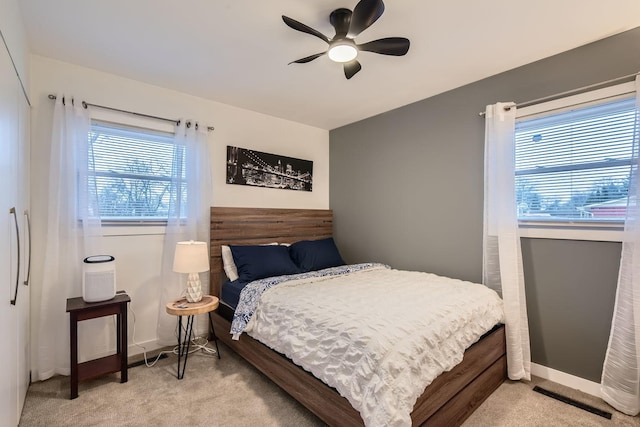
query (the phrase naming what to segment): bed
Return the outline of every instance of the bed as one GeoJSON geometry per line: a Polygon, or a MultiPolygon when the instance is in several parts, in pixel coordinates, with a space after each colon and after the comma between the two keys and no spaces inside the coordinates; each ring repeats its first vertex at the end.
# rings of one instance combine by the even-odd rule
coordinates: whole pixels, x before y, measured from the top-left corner
{"type": "MultiPolygon", "coordinates": [[[[476,343],[467,349],[461,362],[448,372],[444,372],[432,381],[417,400],[410,415],[412,425],[454,426],[459,425],[506,379],[506,364],[504,326],[497,324],[476,343]]],[[[221,245],[255,245],[274,243],[292,243],[304,240],[322,240],[333,236],[333,216],[331,210],[239,208],[211,207],[211,270],[210,293],[220,297],[224,277],[221,245]]],[[[229,310],[221,303],[221,308],[211,316],[219,339],[245,359],[317,416],[329,425],[352,426],[363,425],[363,419],[358,411],[334,389],[294,363],[288,358],[247,335],[242,333],[239,340],[234,340],[230,334],[231,322],[229,310]]]]}

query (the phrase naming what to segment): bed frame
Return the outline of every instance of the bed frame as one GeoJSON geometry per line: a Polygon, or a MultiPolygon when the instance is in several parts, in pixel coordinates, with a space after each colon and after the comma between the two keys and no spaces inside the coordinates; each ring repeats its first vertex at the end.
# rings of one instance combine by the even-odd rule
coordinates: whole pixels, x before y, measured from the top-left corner
{"type": "MultiPolygon", "coordinates": [[[[435,379],[418,399],[411,414],[413,425],[444,426],[459,426],[506,378],[506,360],[504,326],[498,325],[466,351],[462,362],[450,371],[444,373],[435,379]]],[[[210,293],[219,297],[223,276],[223,271],[220,246],[224,244],[249,245],[275,242],[292,243],[301,240],[314,240],[331,237],[333,232],[333,215],[331,210],[243,208],[211,207],[211,270],[210,293]]],[[[352,407],[346,398],[308,372],[296,365],[287,358],[245,334],[237,341],[231,340],[229,320],[216,312],[211,317],[219,339],[245,359],[322,420],[330,426],[362,426],[363,422],[359,412],[352,407]]]]}

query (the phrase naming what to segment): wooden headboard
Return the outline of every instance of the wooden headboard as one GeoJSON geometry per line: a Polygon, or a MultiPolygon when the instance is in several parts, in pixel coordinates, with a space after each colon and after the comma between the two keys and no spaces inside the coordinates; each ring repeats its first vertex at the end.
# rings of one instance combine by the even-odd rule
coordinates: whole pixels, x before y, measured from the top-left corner
{"type": "Polygon", "coordinates": [[[210,289],[210,294],[219,297],[224,274],[221,253],[221,245],[255,245],[275,242],[282,243],[292,243],[302,240],[316,240],[331,237],[333,232],[333,214],[331,210],[305,209],[242,208],[228,207],[210,207],[210,266],[211,270],[210,289]]]}

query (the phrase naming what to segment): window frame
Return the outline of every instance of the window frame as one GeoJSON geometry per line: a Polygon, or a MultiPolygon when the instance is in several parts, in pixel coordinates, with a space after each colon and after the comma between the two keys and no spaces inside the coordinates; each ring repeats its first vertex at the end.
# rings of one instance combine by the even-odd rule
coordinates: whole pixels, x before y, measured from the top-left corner
{"type": "MultiPolygon", "coordinates": [[[[520,237],[577,240],[606,241],[621,242],[623,237],[624,221],[609,220],[584,222],[580,221],[539,221],[518,219],[520,237]]],[[[612,101],[631,98],[636,96],[634,82],[629,82],[565,97],[516,109],[516,123],[524,119],[532,119],[551,115],[612,101]]]]}
{"type": "MultiPolygon", "coordinates": [[[[92,109],[90,115],[92,127],[94,122],[129,128],[137,128],[143,130],[147,130],[154,133],[160,133],[170,135],[175,135],[175,128],[173,123],[166,121],[161,121],[145,117],[128,114],[117,111],[98,109],[92,109]]],[[[108,236],[162,235],[166,233],[167,219],[114,219],[110,218],[101,220],[103,235],[108,236]]]]}

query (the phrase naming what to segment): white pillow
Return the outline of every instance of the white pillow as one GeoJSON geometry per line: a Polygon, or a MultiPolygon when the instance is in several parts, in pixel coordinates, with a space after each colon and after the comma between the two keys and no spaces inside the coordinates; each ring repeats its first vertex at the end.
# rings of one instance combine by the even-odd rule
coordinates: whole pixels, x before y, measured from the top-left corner
{"type": "Polygon", "coordinates": [[[232,281],[234,281],[238,279],[237,267],[236,266],[233,259],[232,253],[229,246],[225,245],[221,245],[221,253],[223,264],[223,268],[227,277],[232,281]]]}
{"type": "MultiPolygon", "coordinates": [[[[238,274],[237,270],[230,247],[227,245],[221,245],[221,253],[223,264],[223,268],[227,277],[230,281],[234,281],[238,279],[238,274]]],[[[278,245],[277,241],[272,243],[264,244],[262,245],[278,245]]]]}

